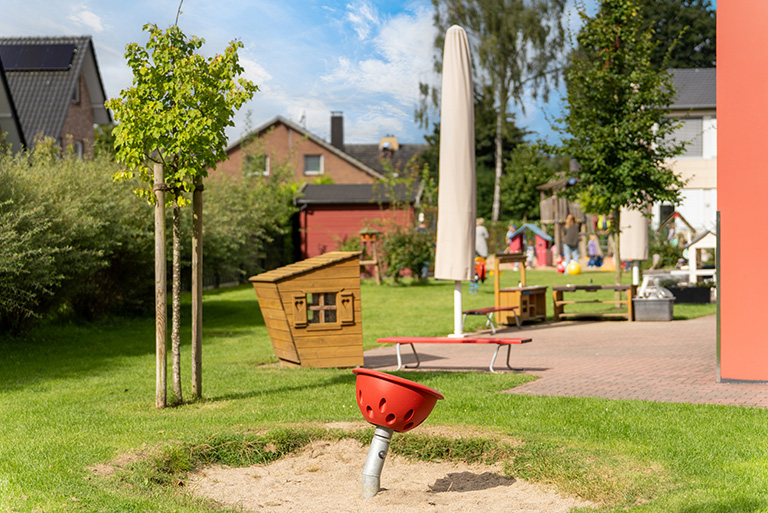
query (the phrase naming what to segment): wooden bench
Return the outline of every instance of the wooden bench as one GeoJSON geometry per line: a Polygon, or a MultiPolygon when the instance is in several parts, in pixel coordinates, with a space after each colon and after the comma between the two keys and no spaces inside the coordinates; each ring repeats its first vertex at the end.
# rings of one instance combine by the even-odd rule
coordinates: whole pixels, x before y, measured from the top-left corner
{"type": "Polygon", "coordinates": [[[392,343],[396,344],[398,367],[394,370],[400,370],[402,366],[402,359],[400,349],[401,344],[409,344],[416,359],[416,365],[412,366],[405,365],[406,368],[418,368],[420,365],[420,360],[414,346],[417,343],[448,344],[496,344],[497,346],[491,360],[489,368],[491,373],[496,373],[493,368],[499,349],[503,346],[507,346],[507,355],[506,364],[508,369],[513,370],[520,370],[511,368],[509,363],[510,351],[511,345],[515,345],[532,342],[532,338],[462,338],[440,337],[388,337],[378,339],[377,343],[392,343]]]}
{"type": "Polygon", "coordinates": [[[519,319],[516,311],[518,307],[516,306],[504,306],[500,307],[490,307],[466,310],[463,311],[462,326],[462,331],[463,331],[467,315],[473,315],[486,316],[486,327],[490,327],[492,331],[492,335],[496,333],[496,328],[493,322],[493,317],[496,312],[511,311],[514,315],[516,324],[519,329],[521,327],[519,319]]]}
{"type": "Polygon", "coordinates": [[[553,286],[553,298],[554,308],[553,321],[558,321],[562,318],[571,317],[622,317],[630,321],[634,321],[632,299],[636,292],[636,285],[622,284],[620,285],[575,285],[553,286]],[[626,305],[626,310],[619,313],[565,313],[563,310],[564,305],[573,304],[583,304],[585,303],[593,303],[626,305]],[[590,300],[564,300],[563,297],[564,292],[575,292],[579,291],[592,292],[602,291],[603,290],[611,290],[620,292],[626,292],[626,299],[612,300],[602,300],[598,299],[590,300]]]}

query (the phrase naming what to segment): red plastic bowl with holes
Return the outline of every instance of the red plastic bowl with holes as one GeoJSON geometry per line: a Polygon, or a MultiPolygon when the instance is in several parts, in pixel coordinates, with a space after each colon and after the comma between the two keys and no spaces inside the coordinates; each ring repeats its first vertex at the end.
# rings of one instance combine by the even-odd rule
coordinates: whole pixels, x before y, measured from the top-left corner
{"type": "Polygon", "coordinates": [[[375,425],[386,427],[398,432],[406,432],[421,424],[429,415],[438,400],[444,399],[443,395],[434,389],[406,379],[374,370],[357,368],[352,371],[357,375],[356,382],[356,392],[357,402],[361,412],[366,420],[375,425]]]}

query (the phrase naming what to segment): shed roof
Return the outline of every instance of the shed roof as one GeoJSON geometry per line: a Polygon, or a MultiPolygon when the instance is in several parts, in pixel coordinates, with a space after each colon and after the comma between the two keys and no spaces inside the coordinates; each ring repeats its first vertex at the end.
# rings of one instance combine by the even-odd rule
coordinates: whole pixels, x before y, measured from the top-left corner
{"type": "Polygon", "coordinates": [[[34,37],[0,38],[0,57],[6,65],[6,76],[26,140],[30,145],[38,134],[59,138],[80,75],[84,74],[90,97],[96,123],[110,123],[111,117],[104,105],[106,98],[90,36],[72,37],[34,37]]]}
{"type": "Polygon", "coordinates": [[[716,68],[701,68],[699,69],[671,69],[672,78],[676,93],[673,103],[669,108],[673,110],[702,109],[712,109],[716,108],[716,68]]]}
{"type": "Polygon", "coordinates": [[[409,189],[405,184],[397,184],[391,192],[382,183],[372,184],[306,184],[302,189],[303,195],[295,201],[299,205],[322,204],[351,204],[390,203],[394,200],[406,203],[413,203],[418,201],[421,191],[420,185],[409,189]]]}
{"type": "Polygon", "coordinates": [[[358,260],[360,256],[360,252],[354,252],[334,251],[298,262],[251,277],[248,281],[255,282],[260,282],[277,283],[307,273],[351,260],[358,260]]]}

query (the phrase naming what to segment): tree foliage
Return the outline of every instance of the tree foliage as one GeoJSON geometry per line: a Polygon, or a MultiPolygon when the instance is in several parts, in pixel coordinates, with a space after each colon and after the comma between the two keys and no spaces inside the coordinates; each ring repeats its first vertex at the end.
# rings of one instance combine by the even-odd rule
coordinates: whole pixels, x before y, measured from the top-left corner
{"type": "Polygon", "coordinates": [[[638,9],[644,28],[651,28],[653,32],[653,41],[658,45],[652,50],[651,59],[656,68],[661,70],[663,66],[671,68],[703,68],[716,66],[716,12],[713,8],[710,0],[638,0],[638,9]]]}
{"type": "Polygon", "coordinates": [[[506,171],[501,184],[502,201],[505,206],[504,213],[509,219],[527,220],[540,218],[540,192],[537,187],[552,179],[559,173],[568,169],[568,161],[564,157],[548,155],[535,146],[527,144],[523,144],[516,147],[506,162],[506,171]]]}
{"type": "MultiPolygon", "coordinates": [[[[226,158],[226,127],[233,125],[234,112],[253,96],[258,87],[244,78],[237,78],[244,70],[239,63],[238,50],[243,43],[232,41],[223,54],[207,58],[197,53],[204,43],[203,39],[194,36],[188,39],[176,25],[163,31],[153,24],[146,24],[143,29],[149,33],[149,40],[144,48],[135,43],[127,44],[125,56],[133,73],[133,85],[122,91],[120,96],[105,103],[120,123],[114,130],[118,159],[129,169],[116,175],[116,179],[131,178],[137,170],[142,181],[147,184],[153,184],[153,176],[146,162],[151,161],[162,163],[165,169],[165,181],[173,190],[172,200],[194,189],[194,178],[207,176],[207,170],[226,158]]],[[[150,187],[138,188],[136,193],[152,202],[154,198],[150,187]]]]}
{"type": "MultiPolygon", "coordinates": [[[[493,142],[494,152],[494,191],[492,205],[492,220],[498,220],[500,213],[500,184],[503,167],[503,139],[510,101],[524,111],[523,96],[547,99],[550,86],[557,83],[566,39],[562,23],[565,0],[433,0],[435,25],[439,31],[434,46],[441,51],[444,44],[444,35],[449,25],[458,24],[467,31],[471,47],[475,77],[474,82],[482,93],[488,107],[495,113],[493,142]]],[[[425,128],[429,123],[430,99],[437,108],[439,94],[422,83],[422,102],[415,115],[425,128]]],[[[442,70],[441,54],[437,52],[435,65],[438,71],[442,70]]]]}
{"type": "Polygon", "coordinates": [[[592,18],[581,12],[585,23],[578,36],[578,51],[573,54],[566,76],[567,92],[563,150],[580,164],[578,184],[566,190],[570,195],[578,194],[587,210],[593,212],[612,212],[624,207],[640,208],[658,201],[677,202],[682,182],[665,164],[666,160],[680,154],[683,144],[671,142],[671,135],[678,126],[676,121],[668,117],[668,107],[675,95],[669,72],[656,70],[650,59],[654,47],[650,31],[643,29],[634,0],[602,0],[599,12],[592,18]]]}

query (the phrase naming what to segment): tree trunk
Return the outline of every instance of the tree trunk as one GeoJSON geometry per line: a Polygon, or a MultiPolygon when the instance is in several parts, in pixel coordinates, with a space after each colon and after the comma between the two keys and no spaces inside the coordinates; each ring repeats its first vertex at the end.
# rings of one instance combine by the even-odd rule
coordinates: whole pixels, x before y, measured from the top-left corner
{"type": "Polygon", "coordinates": [[[495,168],[494,191],[492,211],[492,221],[497,222],[500,216],[500,183],[502,172],[502,167],[503,163],[502,158],[502,148],[503,144],[502,133],[503,123],[505,112],[505,105],[500,105],[497,114],[495,145],[495,168]]]}
{"type": "Polygon", "coordinates": [[[173,205],[173,253],[172,300],[172,360],[173,390],[177,404],[183,402],[181,382],[180,334],[180,269],[181,245],[180,220],[181,214],[178,199],[175,199],[173,205]]]}
{"type": "Polygon", "coordinates": [[[203,191],[202,178],[198,177],[195,180],[195,189],[193,196],[192,273],[192,395],[199,400],[202,396],[202,273],[203,241],[202,234],[203,199],[202,195],[203,191]]]}
{"type": "Polygon", "coordinates": [[[167,378],[166,371],[167,361],[166,348],[167,326],[166,260],[165,249],[165,227],[164,204],[164,192],[161,187],[164,183],[163,168],[161,164],[154,164],[154,190],[156,198],[155,213],[155,284],[156,306],[156,408],[165,408],[166,404],[167,378]]]}

